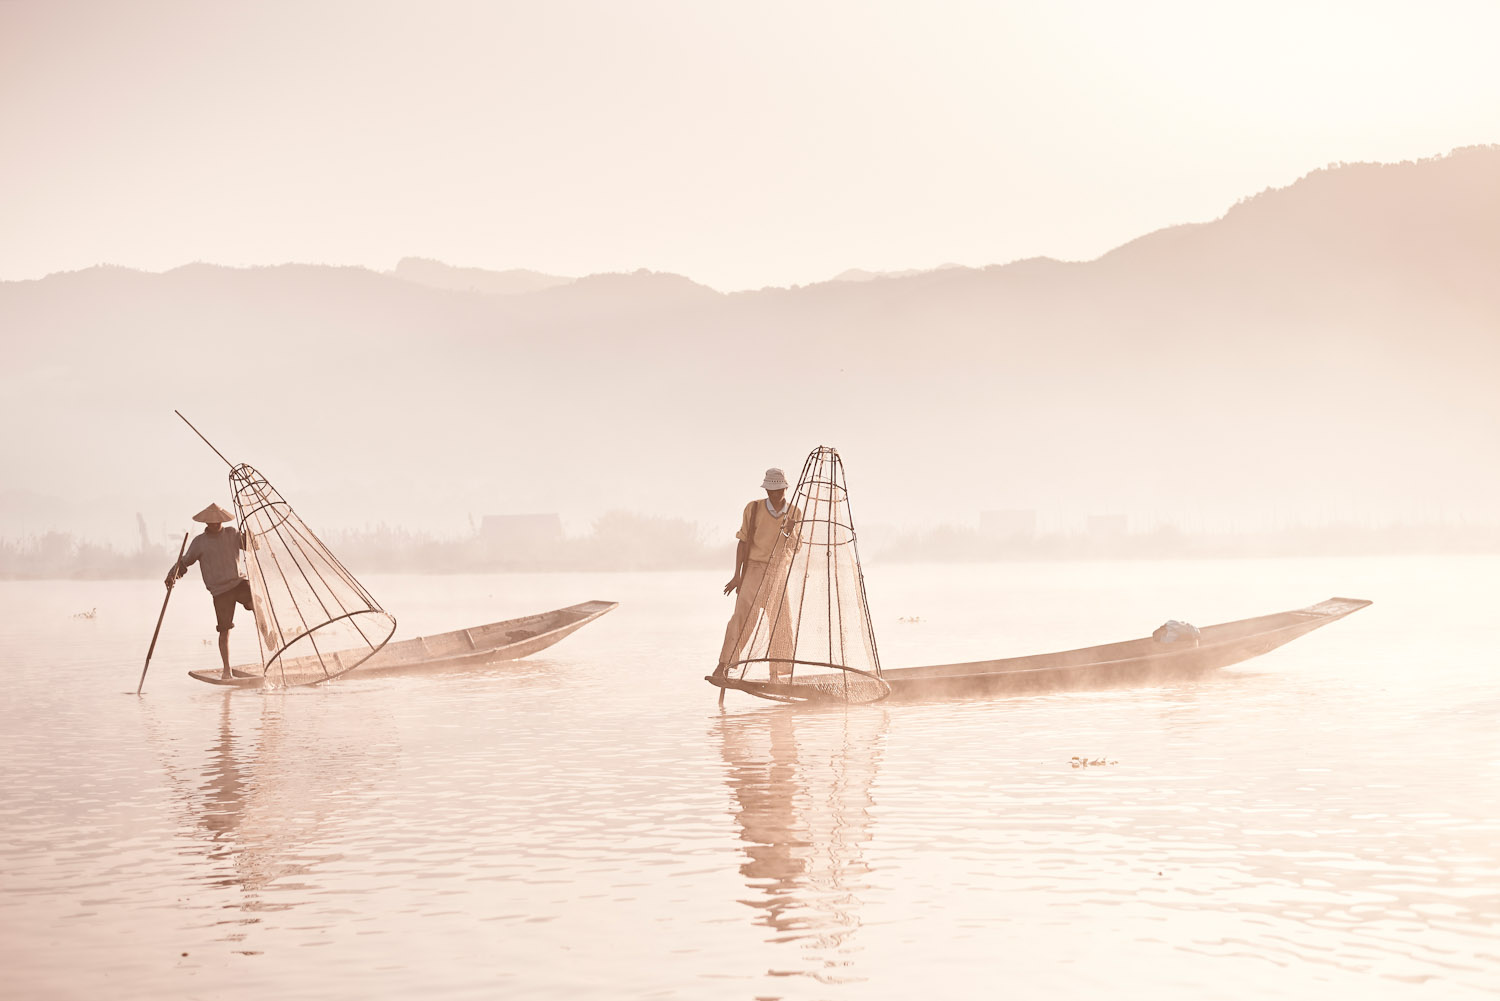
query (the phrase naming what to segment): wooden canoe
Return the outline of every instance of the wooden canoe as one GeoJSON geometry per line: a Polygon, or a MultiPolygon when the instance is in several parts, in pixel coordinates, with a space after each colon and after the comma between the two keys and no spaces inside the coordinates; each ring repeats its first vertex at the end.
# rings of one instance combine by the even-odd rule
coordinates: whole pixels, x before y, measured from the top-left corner
{"type": "MultiPolygon", "coordinates": [[[[1061,652],[976,662],[883,670],[879,676],[890,686],[890,699],[965,697],[1151,685],[1189,679],[1256,657],[1373,603],[1367,599],[1335,598],[1301,609],[1202,627],[1197,645],[1160,642],[1150,637],[1061,652]]],[[[710,676],[705,679],[722,688],[731,688],[779,701],[815,702],[835,699],[806,682],[780,684],[710,676]]]]}
{"type": "MultiPolygon", "coordinates": [[[[359,676],[418,673],[459,669],[525,657],[553,645],[581,627],[617,607],[618,602],[590,601],[561,609],[444,633],[388,643],[355,670],[359,676]]],[[[189,670],[190,677],[212,684],[247,688],[260,687],[263,679],[260,665],[244,665],[232,668],[233,678],[224,680],[219,669],[189,670]]]]}

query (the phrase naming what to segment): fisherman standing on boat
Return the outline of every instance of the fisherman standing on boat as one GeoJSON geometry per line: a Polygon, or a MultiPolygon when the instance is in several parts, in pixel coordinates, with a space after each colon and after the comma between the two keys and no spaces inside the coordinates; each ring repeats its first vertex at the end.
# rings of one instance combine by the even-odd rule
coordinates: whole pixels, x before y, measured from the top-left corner
{"type": "Polygon", "coordinates": [[[737,540],[734,575],[724,588],[725,596],[738,591],[734,611],[728,623],[716,673],[721,676],[738,660],[751,636],[758,613],[770,606],[775,618],[770,634],[771,680],[779,683],[789,671],[792,648],[791,628],[783,601],[784,581],[776,578],[787,571],[787,563],[795,547],[796,528],[802,516],[786,496],[789,485],[783,469],[769,468],[761,485],[768,495],[764,500],[752,500],[744,509],[737,540]],[[770,586],[763,587],[769,576],[770,586]]]}
{"type": "Polygon", "coordinates": [[[166,579],[167,586],[185,574],[188,567],[197,562],[205,586],[213,598],[224,679],[232,678],[229,657],[229,631],[233,626],[236,603],[253,612],[252,596],[249,581],[239,573],[240,553],[246,546],[245,537],[232,525],[226,527],[224,523],[234,521],[234,515],[216,503],[193,516],[193,520],[206,525],[205,531],[193,539],[180,559],[169,569],[166,579]]]}

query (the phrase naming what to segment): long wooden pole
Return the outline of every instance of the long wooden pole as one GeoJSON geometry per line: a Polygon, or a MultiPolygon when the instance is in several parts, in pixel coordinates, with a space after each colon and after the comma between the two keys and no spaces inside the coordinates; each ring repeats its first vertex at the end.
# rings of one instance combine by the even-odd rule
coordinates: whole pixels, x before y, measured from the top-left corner
{"type": "Polygon", "coordinates": [[[174,410],[174,412],[207,445],[212,450],[233,470],[234,464],[231,462],[183,415],[180,411],[174,410]]]}
{"type": "Polygon", "coordinates": [[[140,694],[164,617],[168,602],[177,578],[177,570],[179,566],[188,541],[189,533],[185,532],[177,560],[173,567],[171,579],[167,583],[167,591],[148,650],[136,694],[140,694]]]}

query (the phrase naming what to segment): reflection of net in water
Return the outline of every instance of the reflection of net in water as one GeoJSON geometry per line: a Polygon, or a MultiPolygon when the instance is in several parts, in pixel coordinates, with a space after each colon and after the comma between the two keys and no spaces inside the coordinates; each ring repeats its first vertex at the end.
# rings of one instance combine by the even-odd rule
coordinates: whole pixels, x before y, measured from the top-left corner
{"type": "Polygon", "coordinates": [[[877,708],[818,712],[773,712],[721,717],[717,723],[728,784],[735,801],[733,814],[746,858],[739,868],[751,893],[743,902],[757,912],[756,923],[773,931],[775,942],[800,944],[809,968],[798,971],[826,984],[856,982],[863,979],[856,965],[862,950],[855,936],[863,920],[864,897],[872,884],[866,851],[873,834],[874,789],[888,718],[877,708]]]}
{"type": "Polygon", "coordinates": [[[879,658],[868,609],[842,462],[836,450],[826,446],[815,449],[805,462],[791,501],[795,517],[776,545],[756,596],[755,607],[761,611],[747,621],[739,643],[740,656],[728,668],[730,676],[742,681],[769,685],[747,689],[758,695],[790,701],[817,700],[859,703],[877,701],[889,694],[889,687],[880,677],[879,658]]]}
{"type": "Polygon", "coordinates": [[[267,687],[288,687],[326,681],[352,670],[386,644],[395,629],[395,621],[324,545],[261,474],[248,465],[239,464],[229,472],[240,529],[247,541],[245,554],[267,687]]]}

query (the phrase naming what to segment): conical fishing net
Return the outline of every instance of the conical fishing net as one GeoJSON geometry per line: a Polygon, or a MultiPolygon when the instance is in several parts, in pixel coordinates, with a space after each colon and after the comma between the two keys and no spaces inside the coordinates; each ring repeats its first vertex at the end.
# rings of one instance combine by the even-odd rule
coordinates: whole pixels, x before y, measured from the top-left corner
{"type": "Polygon", "coordinates": [[[817,447],[806,459],[792,498],[792,510],[764,574],[754,602],[757,611],[744,623],[737,654],[724,673],[734,687],[777,701],[812,701],[875,702],[889,694],[889,686],[881,679],[878,652],[868,609],[842,462],[835,448],[817,447]]]}
{"type": "Polygon", "coordinates": [[[252,593],[266,687],[275,688],[312,684],[337,677],[355,668],[386,644],[395,629],[395,618],[383,609],[305,524],[269,482],[252,467],[242,464],[232,467],[230,481],[241,532],[246,538],[245,560],[252,593]]]}

